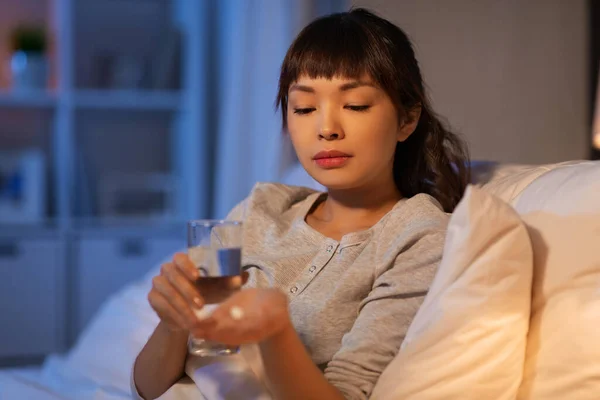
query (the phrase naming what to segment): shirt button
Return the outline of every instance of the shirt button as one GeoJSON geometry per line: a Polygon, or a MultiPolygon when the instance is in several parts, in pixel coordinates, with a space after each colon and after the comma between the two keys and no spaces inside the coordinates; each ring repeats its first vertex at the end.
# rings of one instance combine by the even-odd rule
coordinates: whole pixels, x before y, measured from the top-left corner
{"type": "Polygon", "coordinates": [[[312,265],[314,266],[312,266],[309,268],[309,272],[312,273],[316,270],[316,266],[312,265]]]}
{"type": "Polygon", "coordinates": [[[332,244],[331,246],[330,244],[327,248],[327,252],[331,252],[333,248],[332,244]]]}
{"type": "Polygon", "coordinates": [[[299,287],[295,286],[291,288],[290,291],[292,294],[296,293],[298,289],[298,288],[299,287]]]}

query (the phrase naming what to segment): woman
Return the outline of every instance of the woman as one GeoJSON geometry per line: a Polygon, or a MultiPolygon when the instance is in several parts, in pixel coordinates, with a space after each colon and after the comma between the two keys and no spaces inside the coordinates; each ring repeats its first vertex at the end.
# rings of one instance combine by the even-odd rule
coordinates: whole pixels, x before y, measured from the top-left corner
{"type": "Polygon", "coordinates": [[[147,399],[161,395],[184,374],[188,335],[229,344],[257,343],[274,399],[367,399],[379,376],[398,351],[408,327],[422,301],[441,257],[448,216],[460,199],[468,181],[467,154],[459,138],[444,127],[431,109],[410,41],[399,28],[365,10],[357,9],[321,18],[308,25],[293,42],[282,64],[277,101],[282,113],[283,127],[289,134],[301,164],[313,178],[328,189],[325,193],[277,184],[257,184],[248,198],[234,209],[228,218],[244,220],[244,265],[253,265],[246,288],[228,299],[207,319],[198,320],[192,310],[204,301],[193,285],[198,273],[185,254],[177,254],[171,262],[164,265],[147,297],[162,320],[135,362],[134,381],[139,393],[147,399]]]}

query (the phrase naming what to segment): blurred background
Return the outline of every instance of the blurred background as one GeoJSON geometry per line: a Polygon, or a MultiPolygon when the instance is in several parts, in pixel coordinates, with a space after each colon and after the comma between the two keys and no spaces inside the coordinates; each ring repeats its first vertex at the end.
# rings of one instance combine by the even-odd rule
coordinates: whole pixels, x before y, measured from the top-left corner
{"type": "Polygon", "coordinates": [[[274,108],[279,66],[291,41],[301,28],[316,17],[356,6],[365,6],[397,23],[412,38],[435,108],[468,141],[473,159],[525,164],[538,164],[600,157],[600,117],[592,134],[600,49],[600,4],[591,0],[362,0],[0,0],[0,367],[36,363],[46,354],[68,350],[108,296],[141,276],[174,251],[185,247],[185,220],[223,216],[248,193],[256,181],[281,181],[296,163],[274,108]]]}

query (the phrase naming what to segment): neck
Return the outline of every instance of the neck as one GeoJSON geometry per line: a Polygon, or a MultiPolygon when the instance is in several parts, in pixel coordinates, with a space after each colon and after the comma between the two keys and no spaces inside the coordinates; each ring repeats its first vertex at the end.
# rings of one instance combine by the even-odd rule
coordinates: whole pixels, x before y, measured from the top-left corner
{"type": "Polygon", "coordinates": [[[384,215],[391,210],[394,206],[402,197],[401,193],[394,184],[389,185],[382,185],[375,189],[372,187],[338,190],[333,189],[328,191],[327,199],[320,206],[319,218],[326,222],[339,221],[362,221],[367,225],[371,225],[375,223],[384,215]]]}

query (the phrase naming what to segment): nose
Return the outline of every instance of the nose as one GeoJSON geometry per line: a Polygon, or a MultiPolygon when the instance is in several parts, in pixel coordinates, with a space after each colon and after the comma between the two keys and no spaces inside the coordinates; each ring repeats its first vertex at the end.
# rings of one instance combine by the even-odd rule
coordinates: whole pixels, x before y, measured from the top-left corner
{"type": "Polygon", "coordinates": [[[339,123],[338,119],[334,112],[330,111],[324,111],[321,116],[319,123],[318,131],[318,135],[320,140],[322,139],[328,141],[336,140],[340,140],[344,138],[343,130],[339,123]]]}
{"type": "Polygon", "coordinates": [[[327,141],[336,140],[340,139],[340,134],[335,132],[329,131],[321,131],[319,134],[319,138],[327,141]]]}

